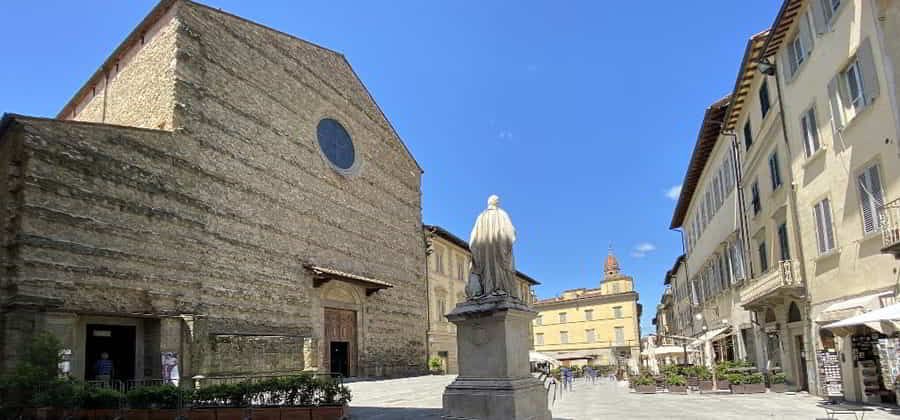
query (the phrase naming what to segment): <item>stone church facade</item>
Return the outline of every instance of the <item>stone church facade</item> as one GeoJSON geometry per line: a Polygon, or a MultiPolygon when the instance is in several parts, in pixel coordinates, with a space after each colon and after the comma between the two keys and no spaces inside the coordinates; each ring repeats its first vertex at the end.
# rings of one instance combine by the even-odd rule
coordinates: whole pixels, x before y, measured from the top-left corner
{"type": "Polygon", "coordinates": [[[421,218],[420,168],[343,55],[215,9],[186,0],[162,0],[53,120],[5,114],[0,127],[0,166],[6,186],[0,190],[4,270],[0,279],[0,359],[4,368],[13,366],[24,343],[37,331],[53,332],[72,353],[71,376],[92,379],[95,360],[105,351],[116,364],[117,380],[160,379],[162,353],[176,353],[181,377],[287,373],[305,370],[333,371],[352,376],[400,376],[425,372],[426,293],[424,284],[425,256],[421,218]]]}

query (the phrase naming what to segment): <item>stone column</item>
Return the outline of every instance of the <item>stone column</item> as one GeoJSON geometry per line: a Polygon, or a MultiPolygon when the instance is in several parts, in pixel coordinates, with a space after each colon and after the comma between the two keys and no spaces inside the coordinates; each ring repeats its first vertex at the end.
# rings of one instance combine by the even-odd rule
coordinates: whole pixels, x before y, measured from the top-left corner
{"type": "Polygon", "coordinates": [[[318,353],[318,340],[312,337],[303,337],[303,361],[304,371],[317,372],[319,367],[318,353]]]}
{"type": "Polygon", "coordinates": [[[518,300],[504,296],[493,296],[461,303],[446,317],[457,326],[457,338],[459,374],[456,380],[445,389],[443,396],[443,418],[458,420],[467,419],[493,420],[510,419],[549,420],[551,417],[547,402],[547,395],[542,383],[530,374],[529,353],[529,325],[537,313],[518,300]]]}

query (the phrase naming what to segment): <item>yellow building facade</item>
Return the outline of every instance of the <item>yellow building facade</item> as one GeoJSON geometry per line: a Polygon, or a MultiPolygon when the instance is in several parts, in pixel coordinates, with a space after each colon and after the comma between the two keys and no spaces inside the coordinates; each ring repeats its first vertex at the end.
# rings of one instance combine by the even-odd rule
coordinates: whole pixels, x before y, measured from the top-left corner
{"type": "Polygon", "coordinates": [[[560,296],[536,301],[533,307],[540,313],[534,321],[534,346],[535,350],[560,360],[563,365],[614,365],[635,367],[639,361],[640,345],[639,323],[641,308],[632,278],[621,273],[616,257],[610,252],[605,263],[603,280],[598,288],[565,290],[560,296]]]}

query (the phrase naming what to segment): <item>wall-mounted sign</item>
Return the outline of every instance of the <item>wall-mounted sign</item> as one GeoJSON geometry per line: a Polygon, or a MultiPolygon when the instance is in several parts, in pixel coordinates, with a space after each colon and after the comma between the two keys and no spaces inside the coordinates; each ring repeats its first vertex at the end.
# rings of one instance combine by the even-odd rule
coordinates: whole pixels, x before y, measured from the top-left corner
{"type": "Polygon", "coordinates": [[[93,330],[92,335],[95,337],[111,337],[113,331],[109,330],[93,330]]]}

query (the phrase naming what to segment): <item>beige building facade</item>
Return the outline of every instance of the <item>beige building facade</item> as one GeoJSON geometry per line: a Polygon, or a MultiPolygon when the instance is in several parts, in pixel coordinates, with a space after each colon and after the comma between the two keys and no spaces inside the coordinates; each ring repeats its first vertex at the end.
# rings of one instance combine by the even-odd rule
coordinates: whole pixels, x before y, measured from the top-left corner
{"type": "MultiPolygon", "coordinates": [[[[467,242],[440,226],[424,225],[425,240],[428,244],[428,261],[426,273],[429,308],[428,315],[427,348],[429,359],[436,358],[440,361],[442,372],[449,374],[458,374],[458,366],[456,326],[445,317],[458,304],[466,300],[465,289],[470,269],[471,255],[467,242]]],[[[532,288],[540,283],[524,273],[517,271],[521,296],[527,297],[526,302],[532,305],[534,294],[532,288]]]]}
{"type": "Polygon", "coordinates": [[[640,329],[639,322],[642,308],[638,302],[639,297],[634,287],[634,280],[620,271],[618,262],[611,250],[604,265],[604,276],[598,288],[566,290],[558,297],[537,300],[533,306],[539,313],[534,322],[534,349],[561,361],[562,365],[608,365],[634,369],[640,361],[640,329]]]}
{"type": "Polygon", "coordinates": [[[176,353],[181,377],[272,374],[317,370],[352,376],[398,376],[425,373],[428,301],[424,282],[426,258],[422,241],[420,177],[423,172],[341,54],[215,9],[186,0],[162,0],[53,120],[6,114],[0,125],[4,187],[1,194],[5,248],[0,293],[0,359],[7,370],[17,362],[21,345],[39,330],[54,333],[72,353],[72,377],[93,379],[93,366],[102,351],[110,353],[120,382],[161,378],[161,353],[176,353]]]}
{"type": "MultiPolygon", "coordinates": [[[[720,128],[710,126],[710,135],[730,140],[735,161],[738,194],[733,220],[734,231],[743,245],[745,278],[737,283],[729,319],[733,329],[738,308],[749,315],[751,334],[742,334],[744,351],[737,356],[755,362],[761,370],[786,373],[789,387],[821,395],[836,393],[852,401],[889,401],[891,393],[883,381],[865,377],[878,364],[878,356],[864,349],[876,332],[866,327],[841,330],[837,335],[825,325],[896,302],[900,219],[900,125],[896,64],[900,56],[900,3],[875,0],[785,0],[771,28],[750,38],[731,97],[722,103],[723,114],[703,121],[720,121],[720,128]],[[840,360],[841,387],[821,375],[826,360],[840,360]]],[[[684,229],[687,285],[693,287],[694,253],[709,253],[709,246],[695,234],[697,223],[690,221],[692,206],[681,201],[693,201],[697,155],[715,155],[719,142],[700,141],[695,148],[673,225],[684,229]]],[[[694,298],[695,289],[685,291],[676,267],[667,276],[675,291],[675,331],[690,335],[692,331],[687,313],[693,312],[695,329],[697,319],[709,319],[701,299],[694,298]],[[686,292],[692,303],[689,311],[677,310],[686,292]]],[[[718,233],[713,242],[728,243],[729,234],[718,233]]]]}

